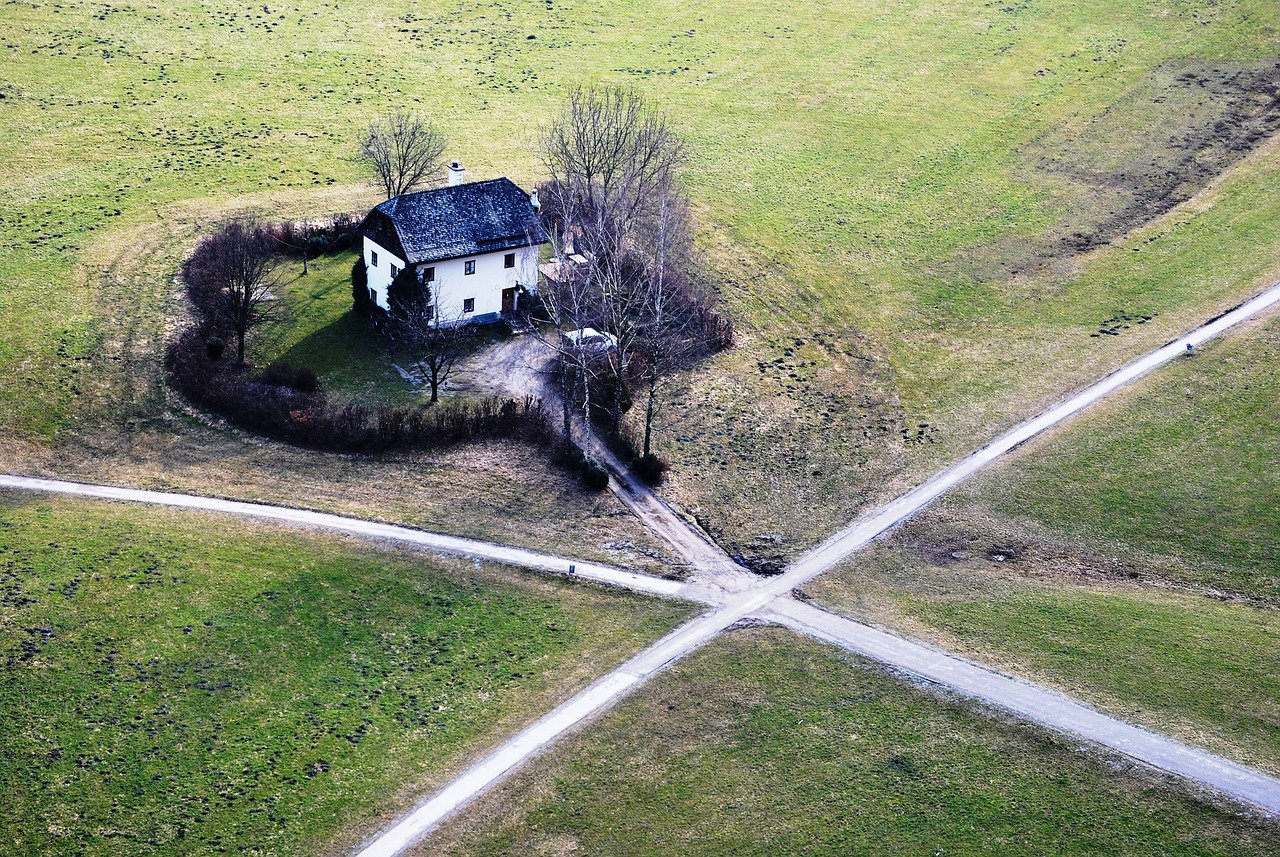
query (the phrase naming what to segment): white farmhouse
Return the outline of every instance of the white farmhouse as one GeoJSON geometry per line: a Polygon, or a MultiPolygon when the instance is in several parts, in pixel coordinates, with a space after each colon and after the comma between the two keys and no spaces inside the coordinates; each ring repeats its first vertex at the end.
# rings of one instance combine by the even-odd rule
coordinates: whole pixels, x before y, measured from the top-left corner
{"type": "Polygon", "coordinates": [[[516,310],[520,289],[536,294],[538,281],[539,245],[547,242],[538,220],[536,191],[529,196],[507,178],[465,183],[462,168],[455,161],[449,168],[449,183],[445,187],[401,195],[376,206],[360,225],[370,301],[385,310],[389,309],[387,295],[392,280],[409,266],[430,291],[435,315],[443,324],[490,322],[516,310]]]}

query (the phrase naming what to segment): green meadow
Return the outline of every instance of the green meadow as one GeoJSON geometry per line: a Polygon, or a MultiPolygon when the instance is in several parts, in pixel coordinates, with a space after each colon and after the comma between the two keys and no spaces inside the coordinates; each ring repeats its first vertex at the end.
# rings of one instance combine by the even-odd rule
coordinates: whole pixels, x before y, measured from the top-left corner
{"type": "Polygon", "coordinates": [[[486,566],[188,512],[6,493],[0,508],[0,849],[8,854],[177,854],[234,852],[306,854],[349,847],[451,775],[474,755],[688,615],[688,606],[486,566]]]}
{"type": "Polygon", "coordinates": [[[566,742],[453,819],[412,853],[420,855],[592,854],[597,855],[846,854],[1264,855],[1280,847],[1275,831],[1232,812],[1199,803],[1154,775],[1130,769],[1125,763],[945,698],[870,667],[829,647],[778,629],[748,629],[720,637],[608,714],[591,733],[566,742]]]}
{"type": "Polygon", "coordinates": [[[26,445],[68,444],[140,419],[165,442],[156,358],[180,308],[171,278],[179,258],[211,218],[245,207],[302,217],[362,208],[375,201],[351,155],[360,130],[374,115],[403,106],[435,116],[474,178],[506,173],[524,184],[537,180],[536,131],[574,85],[596,81],[631,84],[668,112],[692,148],[687,180],[701,219],[701,252],[738,324],[739,347],[678,381],[663,416],[660,446],[675,465],[668,490],[732,548],[750,557],[790,556],[865,504],[1073,386],[1228,305],[1262,284],[1279,263],[1275,148],[1255,148],[1274,125],[1278,10],[1271,2],[916,3],[822,2],[791,8],[771,3],[592,4],[543,0],[426,8],[389,5],[7,3],[0,18],[6,61],[0,86],[0,234],[9,249],[0,260],[0,427],[26,445]]]}
{"type": "MultiPolygon", "coordinates": [[[[489,446],[375,457],[318,454],[249,436],[189,406],[164,382],[163,351],[188,312],[175,275],[181,258],[219,219],[242,210],[301,219],[365,210],[378,199],[353,153],[368,121],[397,107],[435,119],[472,177],[538,182],[537,132],[577,84],[633,85],[690,143],[686,180],[698,219],[698,255],[737,325],[736,347],[670,380],[655,444],[672,466],[662,490],[747,564],[775,569],[853,516],[1088,381],[1239,302],[1280,276],[1280,7],[1272,0],[769,2],[496,0],[452,4],[6,1],[0,13],[0,457],[4,469],[313,507],[661,571],[671,558],[613,496],[587,496],[532,450],[489,446]]],[[[96,853],[343,849],[439,783],[478,751],[683,616],[687,608],[334,540],[173,512],[7,496],[1,506],[0,695],[0,850],[96,853]]],[[[1116,713],[1275,771],[1276,494],[1275,323],[1208,347],[996,468],[809,593],[826,604],[1062,687],[1116,713]]],[[[1274,854],[1274,836],[1140,772],[1130,778],[1061,740],[954,705],[776,631],[749,631],[715,642],[481,804],[438,841],[459,853],[728,851],[934,849],[940,852],[1274,854]]],[[[363,401],[409,399],[375,340],[344,311],[350,256],[335,254],[280,286],[285,320],[256,340],[255,359],[311,364],[329,389],[363,401]]]]}

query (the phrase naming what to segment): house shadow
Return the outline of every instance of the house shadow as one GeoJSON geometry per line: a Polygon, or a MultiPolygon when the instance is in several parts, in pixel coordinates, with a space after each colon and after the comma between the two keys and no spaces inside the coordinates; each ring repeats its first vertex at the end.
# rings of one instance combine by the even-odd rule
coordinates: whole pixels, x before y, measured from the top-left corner
{"type": "Polygon", "coordinates": [[[310,333],[277,357],[275,361],[287,363],[295,367],[307,367],[316,372],[327,394],[369,405],[400,404],[417,401],[420,394],[395,368],[396,361],[391,343],[371,328],[367,320],[352,311],[348,311],[329,324],[310,333]]]}

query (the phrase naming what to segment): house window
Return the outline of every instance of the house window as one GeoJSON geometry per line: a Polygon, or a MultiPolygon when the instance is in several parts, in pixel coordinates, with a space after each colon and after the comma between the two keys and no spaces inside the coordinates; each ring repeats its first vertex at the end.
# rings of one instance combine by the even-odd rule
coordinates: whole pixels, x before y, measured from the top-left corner
{"type": "Polygon", "coordinates": [[[504,268],[510,269],[515,267],[515,253],[509,253],[504,255],[504,268]]]}
{"type": "Polygon", "coordinates": [[[434,282],[435,278],[435,267],[427,267],[423,269],[422,278],[422,282],[434,282]]]}
{"type": "Polygon", "coordinates": [[[475,260],[469,260],[464,263],[464,275],[471,275],[475,273],[475,267],[476,263],[475,260]]]}
{"type": "Polygon", "coordinates": [[[375,289],[369,288],[369,298],[372,304],[377,305],[378,297],[378,293],[375,289]]]}
{"type": "MultiPolygon", "coordinates": [[[[474,312],[474,298],[468,298],[463,300],[463,313],[470,313],[474,312]]],[[[472,262],[467,264],[473,264],[472,262]]]]}
{"type": "Polygon", "coordinates": [[[429,305],[424,309],[425,320],[429,322],[434,319],[434,306],[429,305]]]}
{"type": "Polygon", "coordinates": [[[376,268],[378,265],[378,255],[376,251],[371,251],[371,266],[376,268]]]}
{"type": "Polygon", "coordinates": [[[392,264],[390,266],[390,274],[393,280],[400,273],[400,269],[396,265],[392,264]]]}

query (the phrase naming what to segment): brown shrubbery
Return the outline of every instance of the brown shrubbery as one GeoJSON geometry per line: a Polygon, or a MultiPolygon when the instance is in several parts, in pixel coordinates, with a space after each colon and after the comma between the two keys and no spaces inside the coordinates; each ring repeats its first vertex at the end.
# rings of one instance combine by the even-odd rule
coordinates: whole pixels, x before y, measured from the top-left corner
{"type": "MultiPolygon", "coordinates": [[[[215,255],[222,243],[220,231],[202,241],[182,267],[183,279],[196,316],[194,323],[177,337],[168,350],[166,364],[174,385],[192,400],[242,427],[314,448],[355,452],[372,452],[407,446],[432,448],[492,438],[514,439],[549,448],[555,443],[554,433],[538,399],[528,397],[522,402],[493,398],[445,407],[368,407],[357,403],[329,402],[313,370],[276,363],[255,375],[224,356],[224,340],[231,335],[217,278],[206,273],[219,270],[215,255]]],[[[288,222],[258,226],[255,235],[263,241],[286,243],[306,234],[297,225],[288,222]]],[[[312,229],[311,236],[330,232],[312,229]]],[[[348,220],[348,232],[355,221],[348,220]]]]}

